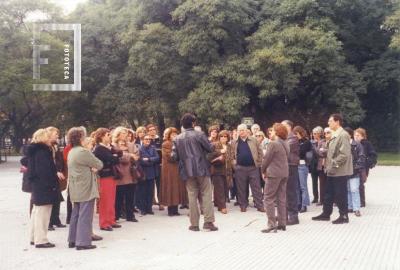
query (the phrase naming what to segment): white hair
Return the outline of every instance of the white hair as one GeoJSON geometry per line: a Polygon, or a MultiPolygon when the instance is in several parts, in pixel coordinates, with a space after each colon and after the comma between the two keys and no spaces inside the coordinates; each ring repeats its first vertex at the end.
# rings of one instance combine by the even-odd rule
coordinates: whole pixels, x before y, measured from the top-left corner
{"type": "Polygon", "coordinates": [[[315,127],[312,131],[313,133],[317,133],[322,134],[324,130],[323,129],[321,126],[319,126],[315,127]]]}
{"type": "Polygon", "coordinates": [[[247,126],[244,124],[239,124],[237,128],[238,132],[240,130],[247,130],[247,126]]]}
{"type": "Polygon", "coordinates": [[[332,130],[328,127],[327,126],[324,130],[324,132],[332,132],[332,130]]]}

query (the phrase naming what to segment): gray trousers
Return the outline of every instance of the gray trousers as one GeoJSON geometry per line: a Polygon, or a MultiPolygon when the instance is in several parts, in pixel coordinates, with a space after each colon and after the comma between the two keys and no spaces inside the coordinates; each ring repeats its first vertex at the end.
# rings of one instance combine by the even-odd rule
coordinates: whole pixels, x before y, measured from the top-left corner
{"type": "Polygon", "coordinates": [[[235,167],[235,176],[237,188],[237,192],[238,200],[240,207],[245,208],[248,206],[248,201],[247,194],[246,190],[248,185],[250,184],[251,192],[253,196],[255,202],[256,208],[259,208],[263,209],[262,196],[260,180],[260,169],[254,166],[248,167],[237,165],[235,167]]]}
{"type": "Polygon", "coordinates": [[[287,178],[273,178],[269,177],[266,181],[264,192],[264,204],[266,212],[268,219],[268,227],[276,227],[276,219],[278,220],[278,225],[286,226],[287,217],[286,200],[286,192],[287,178]],[[277,203],[277,212],[278,214],[276,218],[275,211],[275,200],[277,203]]]}
{"type": "Polygon", "coordinates": [[[82,246],[91,245],[92,227],[95,200],[93,199],[86,202],[78,202],[73,203],[73,208],[71,216],[69,232],[68,241],[70,243],[75,243],[76,246],[82,246]]]}
{"type": "Polygon", "coordinates": [[[212,201],[212,196],[213,190],[211,182],[210,177],[193,177],[189,178],[186,182],[186,187],[188,194],[189,204],[190,222],[192,226],[199,226],[200,213],[199,208],[198,202],[198,198],[201,197],[201,206],[204,213],[204,222],[214,222],[215,220],[214,213],[214,209],[212,201]]]}

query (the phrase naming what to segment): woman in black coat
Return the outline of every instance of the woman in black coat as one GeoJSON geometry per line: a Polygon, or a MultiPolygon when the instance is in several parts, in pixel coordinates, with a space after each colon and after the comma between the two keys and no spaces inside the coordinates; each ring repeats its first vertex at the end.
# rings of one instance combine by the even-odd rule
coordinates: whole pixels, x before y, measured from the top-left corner
{"type": "Polygon", "coordinates": [[[59,188],[57,172],[50,147],[51,142],[48,132],[44,129],[38,129],[33,135],[32,144],[28,146],[27,152],[28,162],[28,179],[31,184],[32,192],[32,198],[33,208],[31,216],[30,232],[31,244],[36,246],[38,248],[50,248],[56,246],[51,243],[50,244],[47,238],[48,225],[50,220],[52,205],[59,201],[59,188]]]}

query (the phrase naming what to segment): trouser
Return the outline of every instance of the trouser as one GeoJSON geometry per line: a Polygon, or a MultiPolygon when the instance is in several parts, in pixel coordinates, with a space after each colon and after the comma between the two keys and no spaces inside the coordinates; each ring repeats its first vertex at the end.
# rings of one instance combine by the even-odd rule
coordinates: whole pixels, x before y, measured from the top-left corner
{"type": "Polygon", "coordinates": [[[365,207],[366,203],[365,194],[365,183],[368,177],[369,173],[369,168],[365,169],[362,169],[360,175],[360,188],[359,186],[360,197],[361,207],[365,207]]]}
{"type": "Polygon", "coordinates": [[[287,178],[274,178],[268,177],[265,184],[264,195],[264,205],[268,219],[268,227],[275,227],[278,218],[278,225],[286,226],[287,216],[286,202],[287,178]],[[275,213],[275,202],[277,202],[277,219],[275,213]]]}
{"type": "Polygon", "coordinates": [[[59,217],[60,211],[60,206],[61,202],[59,201],[55,203],[54,202],[52,209],[50,219],[49,225],[51,226],[56,225],[60,225],[61,223],[61,221],[59,217]]]}
{"type": "Polygon", "coordinates": [[[137,206],[142,212],[147,213],[152,212],[152,205],[154,193],[154,179],[147,179],[143,181],[140,181],[137,185],[137,190],[136,194],[137,200],[137,206]]]}
{"type": "Polygon", "coordinates": [[[312,171],[311,172],[312,183],[313,195],[313,202],[318,202],[319,198],[318,184],[319,172],[320,171],[314,170],[312,171]]]}
{"type": "Polygon", "coordinates": [[[301,164],[298,166],[299,176],[299,180],[300,192],[299,196],[300,200],[300,205],[299,203],[300,208],[303,208],[310,205],[310,200],[308,190],[308,182],[307,184],[309,170],[307,165],[303,164],[301,164]]]}
{"type": "Polygon", "coordinates": [[[68,239],[68,243],[75,243],[76,246],[84,246],[91,245],[92,237],[92,226],[94,211],[95,199],[84,202],[77,202],[73,204],[73,208],[70,223],[68,239]]]}
{"type": "Polygon", "coordinates": [[[199,194],[201,198],[202,209],[204,214],[204,222],[215,222],[213,203],[212,205],[212,186],[210,177],[206,176],[203,177],[193,177],[189,178],[186,182],[186,186],[188,194],[189,204],[189,210],[190,222],[192,226],[199,226],[199,221],[200,215],[198,203],[199,194]]]}
{"type": "Polygon", "coordinates": [[[322,203],[323,205],[324,199],[324,195],[326,191],[326,184],[327,178],[326,173],[322,170],[318,172],[319,174],[319,179],[320,195],[320,203],[322,203]]]}
{"type": "Polygon", "coordinates": [[[175,206],[169,206],[167,207],[168,213],[168,215],[173,215],[178,214],[178,207],[177,205],[175,206]]]}
{"type": "Polygon", "coordinates": [[[298,166],[296,165],[289,165],[289,175],[287,183],[287,206],[288,218],[290,219],[299,217],[298,216],[298,201],[299,187],[298,183],[299,181],[298,166]]]}
{"type": "Polygon", "coordinates": [[[69,224],[70,224],[70,222],[72,211],[72,207],[73,209],[69,194],[69,193],[68,191],[67,198],[67,212],[66,223],[69,224]]]}
{"type": "Polygon", "coordinates": [[[48,227],[51,213],[52,206],[51,204],[49,205],[33,205],[30,222],[30,241],[35,243],[35,245],[44,244],[49,242],[47,238],[48,227]]]}
{"type": "Polygon", "coordinates": [[[238,190],[238,202],[242,208],[246,208],[248,205],[248,197],[246,193],[246,190],[250,182],[251,191],[255,202],[256,208],[263,208],[262,197],[260,182],[260,177],[259,168],[254,166],[248,167],[236,165],[235,169],[236,175],[236,182],[238,190]]]}
{"type": "Polygon", "coordinates": [[[323,207],[323,214],[326,216],[331,216],[333,209],[333,203],[335,202],[339,209],[340,216],[347,216],[348,212],[347,191],[347,183],[349,176],[343,176],[335,177],[327,176],[327,183],[323,207]]]}
{"type": "Polygon", "coordinates": [[[136,186],[135,184],[129,184],[125,185],[117,185],[116,188],[115,212],[116,216],[115,219],[118,220],[121,216],[122,210],[124,207],[126,214],[126,219],[128,220],[132,220],[134,216],[133,208],[134,202],[134,197],[136,186]]]}
{"type": "Polygon", "coordinates": [[[227,178],[223,175],[213,175],[211,178],[214,187],[213,191],[214,195],[214,205],[219,209],[217,210],[225,209],[226,207],[226,190],[228,189],[226,179],[227,178]]]}
{"type": "Polygon", "coordinates": [[[359,176],[355,176],[348,179],[347,185],[348,193],[347,195],[348,199],[348,209],[354,210],[355,211],[359,211],[360,209],[360,191],[359,193],[360,178],[359,176]]]}
{"type": "MultiPolygon", "coordinates": [[[[158,204],[160,204],[160,197],[161,199],[160,194],[160,185],[161,177],[160,175],[158,176],[154,179],[156,191],[157,199],[158,204]]],[[[153,190],[154,188],[154,182],[153,184],[153,190]]],[[[154,196],[153,194],[154,200],[155,198],[155,194],[154,196]]],[[[154,194],[154,192],[152,193],[154,194]]]]}
{"type": "Polygon", "coordinates": [[[230,198],[233,199],[237,199],[237,191],[236,180],[234,176],[233,179],[233,184],[230,190],[230,198]]]}
{"type": "Polygon", "coordinates": [[[100,189],[99,212],[99,222],[100,228],[104,228],[112,226],[115,222],[115,205],[116,189],[116,185],[115,181],[113,177],[109,177],[105,178],[102,178],[99,180],[100,184],[100,189]]]}

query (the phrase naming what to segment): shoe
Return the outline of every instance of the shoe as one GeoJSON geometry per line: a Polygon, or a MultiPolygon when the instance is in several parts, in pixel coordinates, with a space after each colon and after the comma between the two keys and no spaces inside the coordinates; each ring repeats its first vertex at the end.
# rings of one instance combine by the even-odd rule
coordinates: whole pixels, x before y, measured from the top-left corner
{"type": "Polygon", "coordinates": [[[240,208],[241,212],[246,212],[248,210],[244,207],[242,207],[240,208]]]}
{"type": "Polygon", "coordinates": [[[55,229],[51,224],[48,228],[48,231],[55,231],[55,229]]]}
{"type": "Polygon", "coordinates": [[[236,203],[235,201],[234,206],[239,206],[240,205],[237,201],[236,203]]]}
{"type": "Polygon", "coordinates": [[[75,243],[73,242],[69,242],[68,245],[69,248],[75,248],[75,243]]]}
{"type": "Polygon", "coordinates": [[[135,213],[139,213],[139,210],[137,208],[133,208],[133,212],[135,213]]]}
{"type": "Polygon", "coordinates": [[[111,227],[106,227],[104,228],[100,228],[100,230],[109,231],[113,231],[113,228],[111,227]]]}
{"type": "Polygon", "coordinates": [[[182,205],[178,208],[181,209],[188,209],[190,208],[186,205],[182,205]]]}
{"type": "Polygon", "coordinates": [[[59,223],[61,224],[58,224],[54,225],[58,228],[63,228],[68,227],[66,225],[59,223]]]}
{"type": "Polygon", "coordinates": [[[315,205],[320,206],[324,205],[323,204],[322,202],[319,202],[315,205]]]}
{"type": "Polygon", "coordinates": [[[320,215],[313,217],[312,216],[312,220],[319,221],[329,221],[330,219],[330,217],[323,214],[320,214],[320,215]]]}
{"type": "Polygon", "coordinates": [[[190,225],[189,230],[194,231],[200,231],[199,226],[191,226],[190,225]]]}
{"type": "Polygon", "coordinates": [[[310,203],[318,203],[318,198],[314,198],[312,202],[310,203]]]}
{"type": "Polygon", "coordinates": [[[164,211],[165,209],[163,205],[159,205],[159,211],[164,211]]]}
{"type": "Polygon", "coordinates": [[[307,212],[307,207],[302,207],[304,208],[301,208],[299,212],[302,213],[307,212]]]}
{"type": "Polygon", "coordinates": [[[277,227],[269,227],[269,228],[261,230],[262,233],[269,233],[274,232],[272,233],[277,233],[277,227]]]}
{"type": "Polygon", "coordinates": [[[286,226],[284,225],[278,225],[277,228],[279,230],[286,231],[286,226]]]}
{"type": "Polygon", "coordinates": [[[147,213],[145,211],[141,211],[140,214],[140,215],[145,216],[147,213]]]}
{"type": "Polygon", "coordinates": [[[228,212],[226,208],[224,208],[219,211],[223,214],[227,214],[228,212]]]}
{"type": "Polygon", "coordinates": [[[257,211],[262,212],[266,212],[264,208],[257,208],[257,211]]]}
{"type": "Polygon", "coordinates": [[[355,216],[360,217],[361,215],[360,211],[355,211],[354,214],[355,212],[355,216]]]}
{"type": "Polygon", "coordinates": [[[103,240],[103,237],[99,236],[95,234],[94,233],[91,237],[92,241],[99,241],[103,240]]]}
{"type": "Polygon", "coordinates": [[[295,225],[299,224],[299,220],[298,217],[292,217],[294,218],[289,218],[287,222],[287,226],[294,225],[295,225]]]}
{"type": "Polygon", "coordinates": [[[354,212],[353,209],[348,209],[348,213],[353,213],[354,212]]]}
{"type": "Polygon", "coordinates": [[[218,226],[217,228],[212,222],[205,222],[203,226],[203,229],[206,230],[212,231],[216,231],[218,230],[218,226]]]}
{"type": "Polygon", "coordinates": [[[34,245],[34,242],[32,241],[31,240],[30,245],[34,245]]]}
{"type": "Polygon", "coordinates": [[[76,246],[76,250],[83,250],[94,249],[98,246],[94,245],[88,245],[86,246],[76,246]]]}
{"type": "Polygon", "coordinates": [[[55,245],[51,243],[47,243],[43,244],[38,244],[34,246],[37,248],[51,248],[55,247],[55,245]]]}
{"type": "Polygon", "coordinates": [[[349,220],[347,216],[339,216],[339,218],[333,221],[332,224],[340,224],[349,223],[349,220]]]}
{"type": "Polygon", "coordinates": [[[154,215],[154,212],[152,211],[147,211],[149,212],[145,212],[150,215],[154,215]]]}
{"type": "Polygon", "coordinates": [[[116,224],[112,224],[111,227],[114,228],[121,228],[122,226],[118,224],[114,223],[116,224]]]}
{"type": "Polygon", "coordinates": [[[137,222],[139,221],[135,218],[130,218],[132,219],[127,219],[127,221],[132,222],[137,222]]]}

